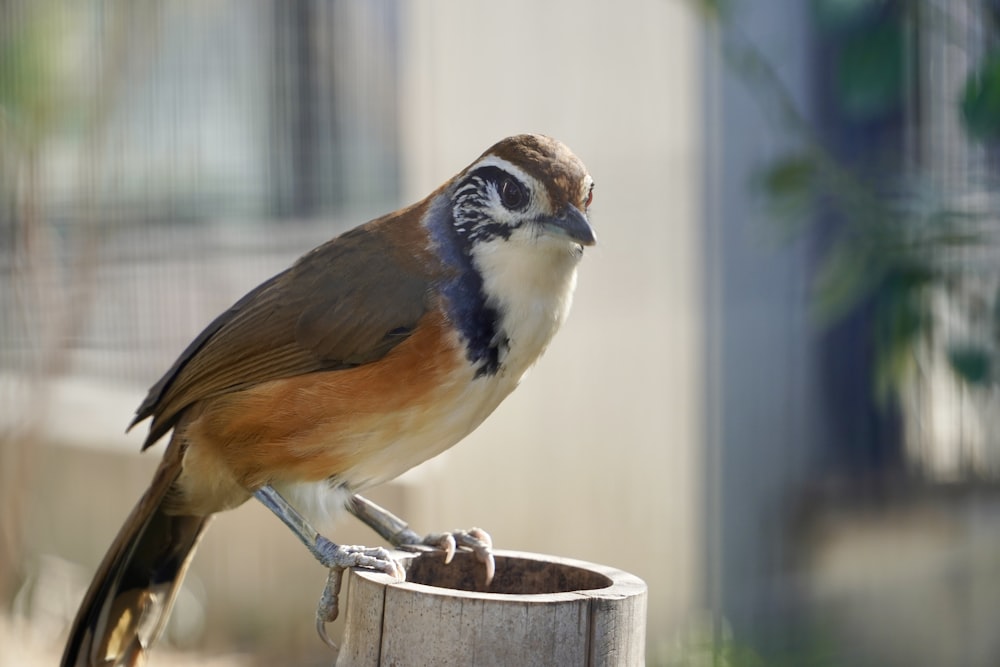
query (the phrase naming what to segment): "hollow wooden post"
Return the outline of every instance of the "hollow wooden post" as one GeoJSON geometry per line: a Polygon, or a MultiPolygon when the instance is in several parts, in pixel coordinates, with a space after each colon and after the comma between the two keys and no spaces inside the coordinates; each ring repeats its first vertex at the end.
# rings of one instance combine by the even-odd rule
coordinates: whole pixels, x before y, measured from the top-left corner
{"type": "Polygon", "coordinates": [[[485,570],[469,553],[460,553],[446,566],[440,554],[397,554],[406,560],[407,582],[396,582],[385,574],[356,570],[347,575],[344,640],[335,665],[367,667],[419,665],[510,666],[643,666],[647,588],[639,577],[606,566],[550,556],[500,550],[496,554],[496,576],[488,589],[484,588],[485,570]]]}

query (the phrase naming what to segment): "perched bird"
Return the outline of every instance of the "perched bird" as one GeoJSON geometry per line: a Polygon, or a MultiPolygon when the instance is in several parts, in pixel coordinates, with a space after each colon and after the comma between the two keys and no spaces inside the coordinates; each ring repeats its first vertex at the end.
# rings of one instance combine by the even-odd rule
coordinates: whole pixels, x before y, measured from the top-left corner
{"type": "MultiPolygon", "coordinates": [[[[151,389],[131,424],[152,419],[143,450],[173,431],[155,476],[108,551],[81,605],[65,649],[63,665],[131,665],[140,662],[161,631],[199,539],[212,515],[256,497],[284,521],[322,564],[337,575],[346,567],[370,567],[400,576],[401,570],[384,549],[339,546],[317,533],[309,521],[345,505],[396,545],[421,541],[400,521],[355,494],[362,489],[391,479],[457,443],[479,425],[517,385],[524,373],[540,356],[567,315],[584,246],[596,243],[587,215],[594,184],[583,163],[560,142],[537,134],[505,138],[421,202],[357,227],[310,251],[289,268],[258,286],[209,324],[151,389]]],[[[487,535],[458,532],[458,541],[489,555],[487,535]]],[[[319,615],[321,621],[331,616],[338,579],[332,575],[319,615]]],[[[448,543],[448,535],[431,537],[430,544],[448,543]]]]}

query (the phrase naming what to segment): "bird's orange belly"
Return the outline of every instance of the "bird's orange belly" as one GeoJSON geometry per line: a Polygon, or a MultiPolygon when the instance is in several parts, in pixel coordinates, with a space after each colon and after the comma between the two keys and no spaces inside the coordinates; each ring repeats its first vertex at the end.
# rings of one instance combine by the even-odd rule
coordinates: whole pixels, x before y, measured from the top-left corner
{"type": "Polygon", "coordinates": [[[415,333],[378,362],[350,369],[312,374],[273,381],[206,401],[200,413],[184,427],[190,449],[201,448],[200,457],[217,460],[216,472],[230,475],[236,484],[251,491],[267,483],[292,483],[316,481],[333,477],[355,489],[391,479],[458,442],[481,423],[516,385],[503,375],[475,378],[474,368],[466,362],[461,341],[447,328],[443,315],[431,312],[415,333]]]}

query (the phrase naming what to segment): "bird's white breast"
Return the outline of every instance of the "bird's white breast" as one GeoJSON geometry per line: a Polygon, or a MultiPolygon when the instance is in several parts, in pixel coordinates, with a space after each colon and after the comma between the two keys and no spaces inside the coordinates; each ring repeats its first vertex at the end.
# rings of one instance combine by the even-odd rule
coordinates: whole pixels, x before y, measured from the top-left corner
{"type": "MultiPolygon", "coordinates": [[[[531,253],[501,240],[478,247],[473,258],[482,276],[487,302],[499,313],[498,334],[510,341],[500,354],[500,367],[496,374],[478,374],[466,357],[464,343],[458,333],[454,333],[454,371],[420,403],[404,411],[380,416],[369,428],[352,436],[358,440],[354,445],[370,452],[352,469],[339,476],[354,491],[389,480],[451,447],[477,428],[515,388],[525,373],[543,352],[568,313],[576,280],[576,268],[581,254],[568,250],[565,243],[533,248],[531,253]]],[[[342,506],[344,494],[331,495],[327,482],[281,484],[279,490],[308,517],[321,523],[342,506]]]]}

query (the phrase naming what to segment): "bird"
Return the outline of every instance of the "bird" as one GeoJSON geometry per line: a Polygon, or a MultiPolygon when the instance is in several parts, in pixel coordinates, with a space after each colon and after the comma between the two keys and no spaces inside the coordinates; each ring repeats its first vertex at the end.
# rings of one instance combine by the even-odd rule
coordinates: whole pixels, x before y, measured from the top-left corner
{"type": "Polygon", "coordinates": [[[98,569],[71,626],[61,663],[66,667],[141,664],[161,633],[200,538],[214,515],[256,498],[282,520],[331,574],[317,613],[319,626],[335,614],[339,574],[347,567],[371,568],[404,578],[405,572],[386,549],[338,545],[313,529],[318,520],[345,507],[395,545],[417,544],[469,546],[489,561],[491,544],[487,533],[475,529],[420,538],[401,520],[358,495],[453,446],[480,425],[514,389],[544,351],[568,315],[584,250],[597,242],[589,217],[595,183],[581,160],[560,141],[544,135],[522,134],[502,139],[423,200],[349,230],[306,253],[290,267],[251,290],[198,334],[142,401],[129,427],[151,420],[143,451],[171,433],[153,480],[116,536],[98,569]]]}

